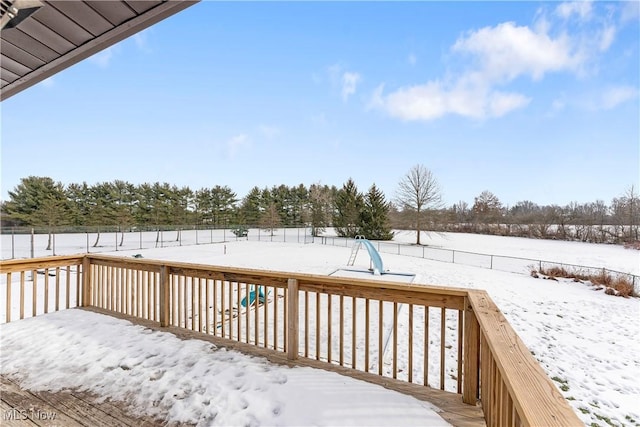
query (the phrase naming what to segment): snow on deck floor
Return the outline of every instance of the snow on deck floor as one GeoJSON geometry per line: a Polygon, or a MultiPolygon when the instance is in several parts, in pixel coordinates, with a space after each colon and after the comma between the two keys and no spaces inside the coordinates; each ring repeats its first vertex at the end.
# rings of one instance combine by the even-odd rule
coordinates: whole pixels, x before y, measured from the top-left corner
{"type": "Polygon", "coordinates": [[[0,373],[18,381],[26,389],[59,391],[65,389],[89,391],[102,397],[127,402],[134,410],[172,422],[206,425],[292,425],[449,426],[436,412],[436,408],[428,403],[375,385],[321,370],[305,367],[289,367],[272,364],[263,359],[220,348],[200,340],[182,340],[169,333],[154,331],[127,321],[81,310],[66,310],[0,326],[2,349],[0,356],[0,373]]]}

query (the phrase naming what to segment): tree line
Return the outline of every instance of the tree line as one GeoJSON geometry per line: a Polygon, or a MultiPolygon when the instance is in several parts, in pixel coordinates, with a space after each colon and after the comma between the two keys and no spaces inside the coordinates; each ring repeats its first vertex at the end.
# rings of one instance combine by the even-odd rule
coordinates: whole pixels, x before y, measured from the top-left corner
{"type": "MultiPolygon", "coordinates": [[[[485,233],[529,237],[619,243],[639,240],[640,200],[634,185],[607,204],[600,200],[590,203],[541,206],[525,199],[512,206],[504,206],[495,194],[486,190],[474,198],[472,206],[463,200],[451,206],[444,206],[440,187],[433,173],[422,165],[415,165],[401,179],[392,201],[374,184],[362,193],[350,177],[341,188],[319,184],[290,186],[254,187],[243,197],[239,197],[230,187],[221,185],[193,190],[187,186],[179,187],[165,182],[146,183],[137,185],[121,180],[90,185],[85,182],[65,185],[48,177],[30,176],[22,179],[0,206],[3,227],[14,226],[46,227],[51,230],[61,227],[108,227],[123,231],[139,227],[159,229],[171,226],[228,228],[242,226],[260,227],[269,230],[281,227],[310,226],[314,236],[322,234],[327,227],[334,227],[338,235],[345,237],[360,235],[377,240],[387,240],[393,237],[392,229],[408,229],[418,231],[444,231],[485,233]]],[[[420,233],[416,232],[416,243],[421,244],[420,233]]]]}
{"type": "Polygon", "coordinates": [[[146,183],[139,185],[120,180],[89,185],[85,182],[65,185],[48,177],[28,176],[9,193],[9,199],[1,204],[2,227],[19,226],[43,227],[51,230],[65,226],[69,228],[92,227],[98,229],[97,246],[101,226],[124,231],[139,227],[158,229],[174,226],[208,227],[213,228],[248,226],[256,226],[272,231],[278,227],[310,226],[314,235],[320,235],[328,226],[337,225],[340,236],[351,237],[361,234],[370,239],[390,239],[392,235],[388,216],[390,203],[386,201],[383,193],[373,184],[366,194],[360,193],[351,179],[343,188],[318,184],[291,186],[282,185],[269,188],[254,187],[241,199],[230,187],[217,185],[193,191],[190,187],[179,187],[166,183],[146,183]]]}

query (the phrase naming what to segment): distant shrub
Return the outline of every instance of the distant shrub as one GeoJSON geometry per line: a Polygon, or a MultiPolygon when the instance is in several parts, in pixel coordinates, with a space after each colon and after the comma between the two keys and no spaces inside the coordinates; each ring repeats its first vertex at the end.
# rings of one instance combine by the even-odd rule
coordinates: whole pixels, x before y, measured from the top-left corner
{"type": "Polygon", "coordinates": [[[559,278],[573,279],[574,282],[590,282],[591,285],[596,286],[596,290],[605,289],[605,294],[626,297],[630,297],[634,296],[634,287],[633,283],[628,277],[620,276],[614,277],[603,269],[596,273],[583,271],[574,269],[569,269],[563,266],[543,267],[538,270],[531,269],[531,276],[535,278],[541,277],[545,279],[556,280],[559,278]]]}

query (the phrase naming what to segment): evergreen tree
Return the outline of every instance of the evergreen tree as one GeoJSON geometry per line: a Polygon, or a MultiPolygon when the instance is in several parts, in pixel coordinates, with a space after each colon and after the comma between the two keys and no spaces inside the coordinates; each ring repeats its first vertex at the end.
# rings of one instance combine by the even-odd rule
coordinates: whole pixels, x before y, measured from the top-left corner
{"type": "Polygon", "coordinates": [[[335,200],[335,207],[336,211],[333,220],[333,224],[339,237],[354,237],[359,234],[361,221],[360,218],[364,202],[362,194],[358,192],[358,190],[353,180],[350,178],[337,193],[335,200]]]}
{"type": "Polygon", "coordinates": [[[211,196],[211,190],[207,188],[203,188],[196,191],[194,199],[194,209],[195,221],[196,225],[206,224],[211,223],[212,219],[211,196]]]}
{"type": "Polygon", "coordinates": [[[211,204],[213,220],[213,224],[217,227],[226,226],[233,217],[233,213],[235,209],[235,205],[237,202],[236,193],[231,190],[228,186],[221,186],[217,185],[211,189],[211,204]]]}
{"type": "Polygon", "coordinates": [[[89,187],[85,181],[81,184],[72,183],[66,187],[66,194],[69,206],[67,222],[74,226],[84,226],[88,225],[88,222],[90,207],[88,203],[89,199],[89,187]]]}
{"type": "Polygon", "coordinates": [[[125,231],[133,222],[133,215],[134,203],[136,196],[135,186],[128,182],[120,180],[115,180],[111,187],[113,193],[112,197],[115,203],[114,210],[115,221],[118,227],[118,231],[122,232],[121,238],[119,246],[123,245],[125,231]]]}
{"type": "Polygon", "coordinates": [[[255,185],[243,199],[239,211],[239,221],[241,225],[254,225],[259,222],[261,215],[261,190],[255,185]]]}
{"type": "Polygon", "coordinates": [[[391,230],[388,215],[389,215],[390,203],[386,201],[384,194],[373,184],[370,188],[364,199],[364,204],[361,216],[360,234],[364,235],[366,239],[379,240],[391,240],[394,234],[391,230]]]}
{"type": "Polygon", "coordinates": [[[21,183],[12,191],[8,191],[10,199],[5,206],[5,210],[10,217],[25,225],[36,226],[45,226],[49,234],[48,244],[46,250],[51,250],[52,234],[54,227],[64,224],[68,215],[68,202],[63,184],[59,182],[55,183],[50,177],[42,177],[30,176],[21,179],[21,183]]]}
{"type": "Polygon", "coordinates": [[[309,192],[304,184],[300,184],[296,187],[291,187],[292,201],[292,206],[290,216],[290,225],[299,226],[303,224],[303,218],[304,212],[309,203],[309,199],[310,197],[309,192]]]}
{"type": "Polygon", "coordinates": [[[104,182],[90,186],[88,194],[88,204],[90,208],[88,220],[89,225],[98,226],[97,235],[93,247],[98,247],[101,231],[100,227],[106,225],[115,225],[116,219],[115,211],[114,190],[110,183],[104,182]]]}

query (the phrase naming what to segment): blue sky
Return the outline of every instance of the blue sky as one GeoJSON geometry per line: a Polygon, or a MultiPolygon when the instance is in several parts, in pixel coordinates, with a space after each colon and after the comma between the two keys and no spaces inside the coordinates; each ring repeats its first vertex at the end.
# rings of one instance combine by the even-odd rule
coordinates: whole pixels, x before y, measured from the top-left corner
{"type": "Polygon", "coordinates": [[[495,193],[506,206],[525,199],[544,204],[610,200],[640,181],[640,35],[638,2],[372,2],[202,2],[72,67],[2,103],[1,157],[2,199],[27,175],[48,176],[63,183],[126,180],[136,184],[159,181],[197,189],[228,184],[241,198],[252,187],[319,183],[340,186],[351,176],[362,191],[375,182],[392,200],[400,180],[418,162],[432,171],[440,183],[445,203],[469,202],[486,189],[495,193]]]}

